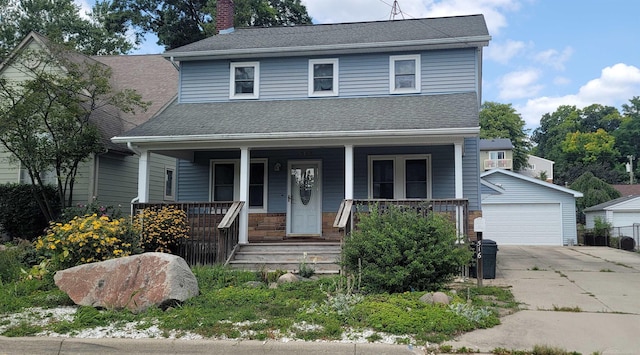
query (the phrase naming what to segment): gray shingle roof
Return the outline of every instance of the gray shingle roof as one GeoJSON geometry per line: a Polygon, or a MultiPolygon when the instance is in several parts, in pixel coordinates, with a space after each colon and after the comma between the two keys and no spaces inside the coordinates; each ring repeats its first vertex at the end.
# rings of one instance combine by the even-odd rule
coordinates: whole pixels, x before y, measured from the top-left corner
{"type": "Polygon", "coordinates": [[[182,53],[206,51],[216,51],[250,49],[272,49],[298,47],[329,46],[360,44],[401,43],[410,41],[440,40],[446,43],[465,42],[460,38],[485,37],[484,41],[488,40],[488,32],[483,15],[415,19],[405,20],[349,23],[257,28],[240,28],[231,33],[213,36],[166,52],[164,56],[170,56],[182,53]]]}
{"type": "Polygon", "coordinates": [[[228,134],[296,133],[315,132],[339,132],[381,130],[448,129],[478,127],[478,105],[476,93],[458,93],[441,95],[421,95],[382,97],[342,98],[327,98],[296,100],[258,101],[240,101],[209,103],[174,103],[160,114],[138,127],[126,133],[125,137],[180,136],[228,134]]]}
{"type": "Polygon", "coordinates": [[[640,195],[628,195],[630,196],[625,196],[615,199],[596,205],[584,209],[584,212],[598,211],[608,209],[608,208],[627,201],[634,199],[640,198],[640,195]]]}
{"type": "Polygon", "coordinates": [[[513,149],[513,145],[509,138],[495,138],[493,139],[481,139],[479,143],[479,149],[482,151],[488,150],[505,149],[513,149]]]}

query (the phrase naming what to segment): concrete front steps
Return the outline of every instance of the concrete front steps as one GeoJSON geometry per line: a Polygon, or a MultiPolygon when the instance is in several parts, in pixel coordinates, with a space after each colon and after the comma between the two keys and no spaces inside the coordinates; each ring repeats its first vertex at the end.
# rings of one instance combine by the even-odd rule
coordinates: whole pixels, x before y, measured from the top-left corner
{"type": "Polygon", "coordinates": [[[233,258],[229,263],[232,268],[245,270],[260,271],[271,271],[282,270],[291,271],[297,274],[306,252],[306,264],[314,269],[316,274],[338,274],[340,271],[339,261],[341,252],[341,247],[340,243],[323,242],[282,242],[280,243],[256,243],[240,245],[233,258]]]}

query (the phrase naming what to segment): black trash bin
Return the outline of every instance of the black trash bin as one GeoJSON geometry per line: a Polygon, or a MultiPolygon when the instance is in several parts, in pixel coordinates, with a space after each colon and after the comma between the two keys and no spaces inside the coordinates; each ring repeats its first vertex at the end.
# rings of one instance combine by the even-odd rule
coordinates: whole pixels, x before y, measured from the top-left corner
{"type": "MultiPolygon", "coordinates": [[[[485,238],[482,242],[482,255],[481,259],[483,268],[483,279],[495,279],[496,269],[496,262],[498,247],[496,242],[485,238]]],[[[477,279],[477,273],[476,266],[472,266],[469,271],[470,271],[470,276],[477,279]]],[[[475,251],[475,243],[473,243],[472,246],[475,251]]],[[[474,253],[474,259],[476,259],[476,255],[474,253]]]]}

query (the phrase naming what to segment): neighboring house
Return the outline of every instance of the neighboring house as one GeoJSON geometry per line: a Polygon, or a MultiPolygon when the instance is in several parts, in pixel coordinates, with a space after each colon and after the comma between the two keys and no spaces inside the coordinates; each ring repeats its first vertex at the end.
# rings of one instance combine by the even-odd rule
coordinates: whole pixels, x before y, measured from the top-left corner
{"type": "Polygon", "coordinates": [[[496,138],[492,139],[481,139],[479,143],[481,172],[497,168],[509,170],[513,170],[513,145],[509,138],[496,138]]]}
{"type": "MultiPolygon", "coordinates": [[[[65,52],[77,62],[101,63],[112,68],[112,86],[115,90],[134,89],[142,96],[143,101],[152,102],[147,111],[137,110],[136,114],[124,113],[111,107],[95,111],[89,119],[99,128],[105,149],[103,153],[96,154],[79,167],[73,194],[75,204],[86,204],[95,201],[105,205],[122,206],[123,212],[128,213],[131,200],[136,196],[138,187],[138,157],[124,144],[117,144],[110,141],[111,136],[118,135],[146,121],[160,111],[176,97],[178,73],[174,65],[159,55],[121,56],[86,56],[73,52],[65,52]]],[[[149,193],[155,200],[173,200],[175,196],[175,182],[176,162],[175,158],[154,154],[151,160],[149,174],[150,178],[149,193]]],[[[20,61],[12,60],[25,50],[49,50],[51,45],[48,39],[36,33],[30,33],[16,48],[9,60],[0,65],[0,75],[15,81],[26,80],[26,71],[21,69],[20,61]]],[[[9,163],[10,154],[0,147],[0,183],[30,183],[30,179],[22,170],[18,164],[9,163]]],[[[55,175],[48,174],[46,181],[55,184],[55,175]]]]}
{"type": "Polygon", "coordinates": [[[498,245],[577,245],[576,205],[575,199],[583,196],[582,193],[504,169],[493,169],[482,174],[482,207],[485,224],[484,238],[496,241],[498,245]]]}
{"type": "MultiPolygon", "coordinates": [[[[192,202],[241,201],[246,203],[239,213],[239,243],[282,240],[293,237],[310,237],[338,241],[342,235],[334,223],[343,201],[363,199],[418,201],[446,200],[467,202],[468,210],[457,214],[460,224],[480,215],[480,196],[478,143],[482,74],[482,51],[490,39],[483,15],[391,21],[299,26],[232,29],[232,19],[217,15],[221,34],[166,52],[163,56],[172,61],[180,61],[179,99],[155,118],[112,140],[118,143],[128,143],[141,153],[138,197],[141,202],[155,202],[149,190],[148,155],[154,153],[180,158],[177,169],[177,201],[192,202]]],[[[230,3],[219,1],[219,9],[230,3]]],[[[212,213],[218,210],[199,208],[212,213]]]]}
{"type": "Polygon", "coordinates": [[[553,169],[555,162],[550,160],[532,155],[528,155],[528,166],[518,172],[530,177],[539,178],[542,172],[547,176],[546,180],[548,182],[553,182],[553,169]]]}
{"type": "Polygon", "coordinates": [[[621,196],[638,195],[640,195],[640,184],[618,184],[614,185],[610,185],[619,192],[620,192],[621,196]]]}
{"type": "Polygon", "coordinates": [[[628,195],[584,209],[585,219],[585,228],[590,229],[595,228],[595,221],[598,217],[603,221],[610,223],[613,228],[614,226],[613,236],[623,235],[633,237],[635,241],[639,241],[640,219],[640,195],[628,195]]]}

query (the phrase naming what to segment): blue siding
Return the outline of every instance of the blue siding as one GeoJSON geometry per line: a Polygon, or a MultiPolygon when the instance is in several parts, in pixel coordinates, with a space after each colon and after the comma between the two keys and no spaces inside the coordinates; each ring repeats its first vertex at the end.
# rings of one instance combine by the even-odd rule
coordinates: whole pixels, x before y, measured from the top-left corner
{"type": "Polygon", "coordinates": [[[479,137],[473,138],[466,138],[464,142],[463,167],[463,196],[469,200],[469,210],[481,210],[480,203],[481,198],[480,187],[479,143],[479,137]]]}
{"type": "MultiPolygon", "coordinates": [[[[251,159],[268,158],[268,213],[286,213],[287,192],[288,162],[315,160],[322,161],[323,212],[336,211],[344,196],[344,148],[327,148],[321,149],[251,150],[251,159]],[[276,164],[281,166],[280,171],[273,171],[276,164]]],[[[354,197],[360,199],[368,198],[368,155],[391,155],[430,154],[432,166],[432,196],[436,199],[445,199],[454,198],[455,192],[454,149],[452,145],[440,146],[394,147],[354,147],[354,197]]],[[[181,160],[178,166],[178,200],[183,201],[209,201],[210,160],[215,159],[240,159],[239,151],[223,151],[221,152],[197,152],[193,163],[181,160]]],[[[477,210],[480,192],[477,147],[477,139],[466,139],[465,144],[465,154],[463,159],[464,179],[464,197],[470,200],[470,210],[477,210]]]]}
{"type": "MultiPolygon", "coordinates": [[[[422,94],[433,94],[476,91],[477,87],[477,70],[475,49],[455,49],[418,52],[421,56],[422,94]]],[[[340,97],[372,96],[389,95],[389,56],[399,53],[383,53],[336,56],[339,60],[339,87],[340,97]]],[[[229,100],[230,60],[222,61],[191,61],[181,63],[180,101],[184,103],[222,101],[229,100]]],[[[270,58],[260,60],[260,100],[291,99],[302,99],[308,97],[308,57],[295,57],[293,58],[270,58]]]]}
{"type": "Polygon", "coordinates": [[[561,207],[563,233],[563,243],[566,245],[573,241],[577,241],[576,220],[576,209],[575,198],[572,194],[554,189],[552,184],[544,183],[540,184],[531,182],[504,174],[495,173],[484,177],[483,179],[493,184],[500,184],[505,191],[503,194],[497,194],[484,196],[484,202],[487,204],[507,204],[512,203],[516,204],[531,203],[560,203],[561,207]]]}

